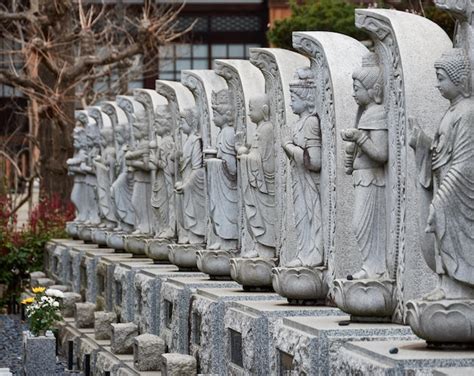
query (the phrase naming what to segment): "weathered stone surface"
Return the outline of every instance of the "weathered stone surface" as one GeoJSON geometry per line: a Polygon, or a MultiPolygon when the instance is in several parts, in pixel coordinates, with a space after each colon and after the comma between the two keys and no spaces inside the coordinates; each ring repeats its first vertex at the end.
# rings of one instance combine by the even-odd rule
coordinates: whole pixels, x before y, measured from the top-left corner
{"type": "Polygon", "coordinates": [[[192,356],[175,353],[162,354],[162,366],[161,371],[163,376],[182,376],[187,375],[191,376],[197,374],[197,368],[196,359],[192,356]]]}
{"type": "Polygon", "coordinates": [[[63,317],[74,317],[75,308],[75,304],[80,302],[81,300],[81,295],[77,293],[71,292],[65,292],[63,293],[64,297],[62,300],[62,308],[61,310],[63,317]]]}
{"type": "Polygon", "coordinates": [[[49,287],[55,284],[56,283],[54,280],[47,278],[38,278],[31,281],[32,287],[49,287]]]}
{"type": "Polygon", "coordinates": [[[96,307],[95,303],[89,303],[75,303],[75,320],[77,328],[93,328],[94,324],[94,314],[96,307]]]}
{"type": "Polygon", "coordinates": [[[117,322],[117,315],[113,312],[107,312],[101,311],[94,313],[94,334],[96,340],[110,340],[111,336],[112,329],[111,324],[117,322]]]}
{"type": "Polygon", "coordinates": [[[133,351],[134,336],[135,337],[139,335],[138,330],[138,326],[133,323],[111,323],[112,330],[111,341],[111,351],[116,354],[131,354],[133,351]]]}
{"type": "Polygon", "coordinates": [[[148,334],[143,334],[134,338],[133,352],[134,356],[134,365],[138,371],[157,371],[161,369],[162,356],[166,351],[166,345],[163,339],[156,335],[148,334]]]}
{"type": "Polygon", "coordinates": [[[56,364],[56,340],[52,332],[48,331],[45,336],[34,337],[30,332],[24,332],[23,343],[23,364],[24,374],[27,376],[36,376],[51,375],[55,374],[56,364]]]}

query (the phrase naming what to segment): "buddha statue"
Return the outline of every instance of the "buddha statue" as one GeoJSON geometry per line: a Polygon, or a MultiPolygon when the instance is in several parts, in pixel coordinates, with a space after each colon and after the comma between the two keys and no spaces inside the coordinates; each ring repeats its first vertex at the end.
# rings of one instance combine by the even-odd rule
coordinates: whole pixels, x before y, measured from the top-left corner
{"type": "Polygon", "coordinates": [[[68,170],[68,175],[74,176],[74,183],[71,195],[71,200],[76,209],[76,214],[75,221],[80,222],[86,222],[88,213],[85,206],[86,193],[85,180],[86,174],[82,171],[81,166],[85,161],[87,157],[86,146],[86,135],[84,127],[81,125],[77,125],[74,129],[73,135],[74,157],[67,160],[68,170]]]}

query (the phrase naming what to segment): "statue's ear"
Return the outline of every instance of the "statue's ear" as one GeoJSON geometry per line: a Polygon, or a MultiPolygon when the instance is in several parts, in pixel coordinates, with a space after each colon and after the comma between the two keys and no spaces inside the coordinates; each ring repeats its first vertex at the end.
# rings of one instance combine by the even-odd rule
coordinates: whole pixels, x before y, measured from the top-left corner
{"type": "Polygon", "coordinates": [[[373,88],[369,90],[369,93],[375,102],[375,103],[380,104],[383,102],[383,85],[378,83],[376,83],[373,88]]]}
{"type": "Polygon", "coordinates": [[[266,120],[269,120],[270,116],[270,109],[269,105],[265,104],[262,107],[262,112],[264,116],[265,121],[266,120]]]}

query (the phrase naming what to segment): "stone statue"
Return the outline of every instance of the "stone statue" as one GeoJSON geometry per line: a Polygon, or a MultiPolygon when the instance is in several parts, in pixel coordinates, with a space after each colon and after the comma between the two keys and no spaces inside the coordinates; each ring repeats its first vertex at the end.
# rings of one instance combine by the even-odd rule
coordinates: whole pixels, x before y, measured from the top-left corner
{"type": "Polygon", "coordinates": [[[173,126],[170,109],[168,105],[159,105],[155,112],[156,114],[154,124],[156,139],[150,142],[150,164],[156,171],[152,187],[152,191],[151,204],[154,209],[157,222],[157,231],[155,231],[155,238],[170,239],[175,238],[175,232],[176,220],[174,202],[174,176],[175,168],[174,163],[175,145],[173,137],[173,126]]]}
{"type": "Polygon", "coordinates": [[[282,146],[290,162],[290,185],[291,195],[294,206],[294,218],[297,242],[293,260],[289,261],[285,266],[289,267],[310,266],[318,266],[324,263],[324,255],[322,237],[321,207],[319,187],[319,171],[321,167],[321,134],[319,118],[315,111],[315,93],[316,85],[314,75],[310,68],[301,68],[296,71],[296,81],[290,83],[291,105],[293,112],[300,117],[293,127],[293,134],[291,138],[282,140],[282,146]]]}
{"type": "Polygon", "coordinates": [[[241,169],[242,185],[242,193],[244,202],[246,226],[254,242],[254,248],[243,251],[242,256],[248,258],[258,257],[271,258],[275,257],[275,224],[277,216],[275,202],[275,166],[273,124],[269,121],[270,115],[269,99],[267,95],[260,95],[249,99],[249,117],[257,126],[255,137],[250,145],[245,145],[243,133],[237,132],[236,146],[241,169]]]}
{"type": "Polygon", "coordinates": [[[89,122],[85,130],[86,134],[87,155],[84,161],[82,162],[80,167],[86,175],[85,180],[85,201],[88,212],[85,224],[94,225],[99,225],[101,222],[99,214],[99,210],[97,190],[97,180],[95,172],[95,167],[93,163],[94,159],[99,155],[100,149],[100,135],[98,127],[95,120],[89,117],[89,122]]]}
{"type": "Polygon", "coordinates": [[[208,244],[207,248],[212,250],[223,249],[225,250],[236,249],[238,234],[238,204],[237,181],[237,165],[235,145],[235,138],[233,106],[230,95],[230,91],[225,89],[220,91],[212,93],[212,100],[213,120],[216,127],[220,130],[217,136],[215,156],[205,159],[207,171],[210,219],[214,235],[212,244],[208,244]]]}
{"type": "Polygon", "coordinates": [[[127,167],[125,156],[129,148],[131,143],[129,130],[126,124],[122,123],[115,124],[116,159],[115,162],[116,175],[117,177],[111,187],[111,196],[115,204],[116,216],[119,220],[116,229],[118,231],[130,232],[135,224],[135,215],[132,203],[133,181],[133,174],[127,167]]]}
{"type": "Polygon", "coordinates": [[[135,212],[135,228],[134,235],[146,235],[152,233],[152,227],[153,215],[151,207],[151,189],[150,166],[149,162],[150,154],[148,135],[148,125],[145,112],[139,112],[134,112],[133,132],[135,144],[133,150],[128,151],[125,156],[129,169],[133,171],[134,175],[134,181],[132,197],[132,202],[135,212]]]}
{"type": "Polygon", "coordinates": [[[86,193],[85,180],[86,176],[84,172],[81,168],[81,164],[85,163],[87,157],[86,146],[86,135],[85,130],[81,123],[78,123],[74,129],[73,138],[73,143],[75,151],[73,158],[67,159],[68,171],[68,175],[74,176],[74,183],[71,195],[71,200],[76,209],[76,216],[74,221],[79,222],[86,222],[88,212],[85,205],[86,193]]]}
{"type": "Polygon", "coordinates": [[[113,129],[112,127],[103,127],[100,131],[100,141],[102,148],[101,154],[96,157],[94,161],[98,183],[97,188],[98,199],[102,217],[102,224],[109,229],[115,228],[117,220],[115,213],[114,203],[111,196],[110,190],[112,182],[115,180],[115,149],[113,129]]]}
{"type": "Polygon", "coordinates": [[[428,264],[441,278],[438,288],[423,298],[432,301],[444,299],[474,298],[474,240],[473,236],[474,220],[474,101],[471,97],[470,86],[471,67],[466,51],[460,48],[455,48],[442,55],[435,65],[438,82],[437,86],[442,96],[450,101],[450,107],[444,116],[433,139],[427,136],[415,121],[411,121],[411,136],[408,143],[414,150],[419,176],[419,190],[422,200],[422,226],[426,235],[421,244],[428,264]]]}
{"type": "Polygon", "coordinates": [[[353,228],[363,260],[362,269],[351,276],[354,279],[376,279],[387,277],[387,264],[386,260],[387,242],[387,227],[385,187],[385,168],[388,158],[388,137],[386,113],[382,104],[383,98],[383,73],[375,53],[370,53],[363,58],[361,68],[353,73],[353,96],[359,107],[355,129],[346,129],[341,132],[342,139],[346,141],[345,160],[346,173],[353,175],[354,195],[353,228]]]}
{"type": "Polygon", "coordinates": [[[177,150],[176,155],[176,159],[179,164],[179,169],[181,180],[175,183],[175,191],[182,196],[181,208],[182,212],[180,216],[182,231],[179,238],[179,243],[184,244],[194,244],[203,243],[206,232],[206,227],[207,219],[205,215],[206,209],[205,172],[203,165],[202,142],[198,133],[199,123],[199,117],[195,108],[192,108],[183,110],[181,117],[180,130],[184,134],[186,139],[183,143],[182,150],[177,150]]]}

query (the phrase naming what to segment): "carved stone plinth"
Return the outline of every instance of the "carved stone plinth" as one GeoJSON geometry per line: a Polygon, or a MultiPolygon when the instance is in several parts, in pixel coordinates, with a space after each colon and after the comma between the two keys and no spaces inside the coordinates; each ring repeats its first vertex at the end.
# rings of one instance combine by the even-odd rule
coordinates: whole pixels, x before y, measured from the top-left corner
{"type": "Polygon", "coordinates": [[[169,259],[171,263],[177,266],[181,270],[193,270],[198,271],[197,266],[197,252],[205,247],[205,244],[169,244],[169,259]]]}
{"type": "Polygon", "coordinates": [[[230,259],[236,257],[236,252],[229,251],[223,250],[202,250],[197,252],[197,266],[200,271],[209,275],[211,279],[231,280],[231,274],[230,259]]]}
{"type": "Polygon", "coordinates": [[[92,229],[96,227],[95,226],[83,225],[78,225],[77,227],[78,233],[78,237],[85,242],[92,242],[92,229]]]}
{"type": "Polygon", "coordinates": [[[169,262],[169,244],[173,244],[170,240],[158,238],[159,239],[147,239],[145,242],[145,254],[152,259],[156,261],[162,261],[169,262]]]}
{"type": "Polygon", "coordinates": [[[146,243],[146,241],[149,237],[149,235],[128,235],[124,237],[124,243],[125,249],[126,251],[136,255],[145,255],[146,243]]]}
{"type": "Polygon", "coordinates": [[[407,313],[406,320],[415,334],[419,337],[427,341],[429,347],[459,348],[474,347],[474,300],[468,300],[454,299],[452,300],[440,300],[436,301],[416,300],[409,301],[407,304],[407,313]]]}
{"type": "Polygon", "coordinates": [[[126,235],[124,232],[109,232],[107,238],[107,246],[114,249],[119,250],[124,250],[125,248],[125,243],[124,239],[126,235]]]}
{"type": "Polygon", "coordinates": [[[231,278],[242,285],[245,291],[272,291],[272,270],[277,264],[277,259],[273,258],[271,259],[256,257],[258,258],[234,258],[230,260],[231,270],[231,278]]]}
{"type": "Polygon", "coordinates": [[[66,231],[68,234],[70,236],[75,239],[77,239],[79,234],[78,233],[78,222],[72,221],[68,222],[66,222],[66,231]]]}
{"type": "Polygon", "coordinates": [[[370,279],[348,280],[339,279],[335,281],[335,300],[338,307],[343,311],[351,315],[351,321],[358,322],[390,322],[396,303],[393,298],[394,287],[394,281],[389,279],[374,280],[370,279]]]}
{"type": "Polygon", "coordinates": [[[303,267],[279,267],[272,270],[272,282],[274,290],[280,295],[286,298],[290,304],[308,304],[306,305],[324,304],[326,296],[328,292],[328,287],[325,280],[327,269],[322,267],[317,268],[303,267]]]}
{"type": "Polygon", "coordinates": [[[107,242],[108,232],[105,228],[96,228],[92,230],[91,235],[92,242],[101,246],[107,246],[107,242]]]}

